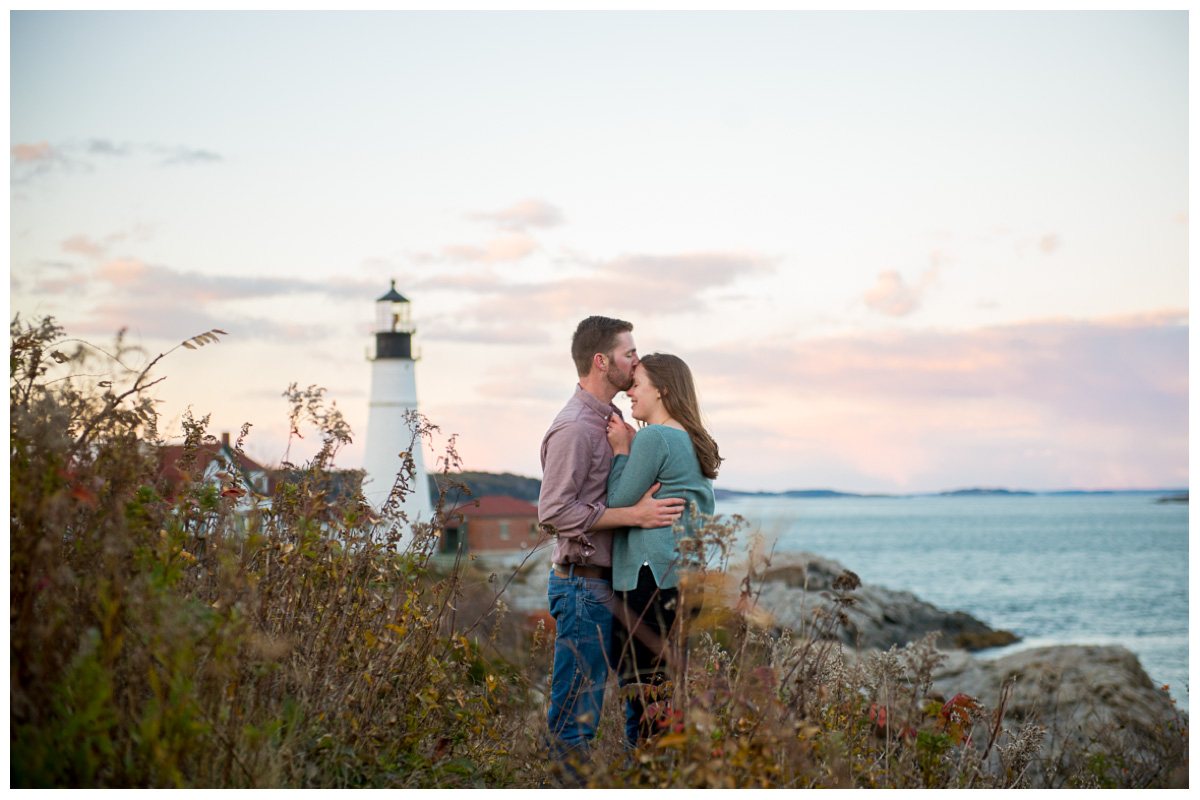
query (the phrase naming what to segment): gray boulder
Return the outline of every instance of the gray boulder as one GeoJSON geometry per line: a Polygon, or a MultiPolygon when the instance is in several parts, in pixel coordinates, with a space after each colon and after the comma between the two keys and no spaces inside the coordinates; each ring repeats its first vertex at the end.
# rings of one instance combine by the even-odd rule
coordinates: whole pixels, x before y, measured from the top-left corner
{"type": "MultiPolygon", "coordinates": [[[[848,624],[840,628],[839,635],[843,643],[852,647],[883,650],[918,640],[934,630],[942,633],[939,646],[975,650],[1011,644],[1019,640],[1013,633],[993,629],[985,623],[962,611],[945,611],[919,599],[910,592],[897,591],[870,584],[865,584],[846,595],[855,599],[853,604],[845,608],[848,624]]],[[[778,626],[798,631],[806,631],[812,625],[812,612],[818,607],[831,608],[835,581],[846,569],[837,562],[806,552],[793,553],[775,553],[768,564],[756,567],[753,583],[762,585],[758,606],[772,616],[778,626]]]]}
{"type": "Polygon", "coordinates": [[[1011,679],[1016,679],[1006,710],[1006,720],[1016,724],[1036,724],[1048,730],[1035,771],[1054,785],[1079,784],[1080,776],[1093,778],[1099,786],[1117,770],[1125,771],[1120,782],[1141,785],[1159,783],[1157,773],[1187,755],[1171,751],[1182,741],[1169,733],[1186,729],[1188,717],[1179,711],[1165,689],[1152,683],[1135,654],[1120,646],[1065,645],[1024,650],[993,659],[976,658],[961,652],[948,654],[945,662],[934,674],[934,689],[948,696],[959,692],[978,697],[990,706],[999,704],[1002,687],[1011,679]],[[1129,771],[1143,773],[1130,780],[1129,771]]]}

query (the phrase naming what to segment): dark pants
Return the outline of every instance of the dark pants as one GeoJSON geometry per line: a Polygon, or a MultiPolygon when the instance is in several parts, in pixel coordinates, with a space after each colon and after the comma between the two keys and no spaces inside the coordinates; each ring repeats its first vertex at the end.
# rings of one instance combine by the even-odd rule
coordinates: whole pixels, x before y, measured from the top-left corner
{"type": "Polygon", "coordinates": [[[645,717],[647,702],[666,701],[665,695],[643,699],[641,689],[662,686],[668,679],[667,652],[678,603],[678,588],[659,589],[650,568],[644,565],[639,571],[637,588],[633,590],[616,592],[616,607],[613,627],[614,653],[618,659],[617,667],[621,689],[640,684],[626,703],[626,734],[628,747],[635,748],[640,738],[646,738],[654,732],[653,721],[645,717]]]}

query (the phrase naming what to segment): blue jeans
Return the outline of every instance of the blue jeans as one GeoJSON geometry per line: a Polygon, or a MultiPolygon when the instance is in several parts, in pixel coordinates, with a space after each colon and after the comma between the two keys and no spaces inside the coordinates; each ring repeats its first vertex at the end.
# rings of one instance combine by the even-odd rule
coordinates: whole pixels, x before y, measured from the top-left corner
{"type": "Polygon", "coordinates": [[[613,588],[609,580],[582,577],[560,578],[552,573],[549,579],[548,596],[551,615],[557,624],[548,723],[552,753],[558,760],[584,762],[590,758],[590,744],[598,727],[610,662],[611,652],[613,588]]]}

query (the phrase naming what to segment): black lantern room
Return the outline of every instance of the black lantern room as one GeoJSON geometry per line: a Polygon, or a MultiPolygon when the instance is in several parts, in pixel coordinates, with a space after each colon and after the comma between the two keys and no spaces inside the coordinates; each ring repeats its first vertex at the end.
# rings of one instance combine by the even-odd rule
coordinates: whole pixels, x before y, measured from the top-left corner
{"type": "Polygon", "coordinates": [[[394,279],[389,291],[376,301],[376,323],[375,327],[376,345],[376,359],[412,359],[412,336],[415,332],[411,319],[410,301],[396,291],[394,279]]]}

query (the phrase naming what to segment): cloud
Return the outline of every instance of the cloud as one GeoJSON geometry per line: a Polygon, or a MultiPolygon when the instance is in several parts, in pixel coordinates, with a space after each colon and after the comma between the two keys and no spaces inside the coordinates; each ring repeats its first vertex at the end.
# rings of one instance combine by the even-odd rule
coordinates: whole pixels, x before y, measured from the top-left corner
{"type": "Polygon", "coordinates": [[[106,139],[94,138],[83,141],[72,141],[54,145],[46,141],[30,144],[19,144],[11,146],[11,181],[15,184],[22,184],[55,170],[76,171],[90,171],[96,168],[91,158],[157,158],[161,167],[222,162],[224,157],[214,151],[186,146],[155,143],[116,142],[106,139]]]}
{"type": "Polygon", "coordinates": [[[516,233],[491,239],[483,248],[465,245],[450,245],[443,247],[442,253],[447,259],[459,261],[474,261],[489,263],[518,260],[534,252],[538,246],[537,241],[524,233],[516,233]]]}
{"type": "MultiPolygon", "coordinates": [[[[84,235],[75,235],[64,240],[61,244],[61,249],[65,252],[69,252],[78,253],[93,258],[98,258],[102,256],[107,248],[107,244],[95,241],[84,235]]],[[[110,241],[114,241],[110,237],[110,241]]]]}
{"type": "Polygon", "coordinates": [[[432,317],[423,322],[420,330],[423,337],[433,340],[485,344],[522,345],[539,345],[551,343],[547,332],[533,324],[507,323],[494,324],[484,327],[464,325],[462,315],[432,317]]]}
{"type": "Polygon", "coordinates": [[[151,267],[138,260],[132,259],[115,259],[98,266],[94,277],[108,282],[116,286],[136,286],[147,293],[153,293],[163,288],[153,286],[145,282],[148,275],[153,271],[161,280],[173,274],[170,270],[159,267],[151,267]]]}
{"type": "Polygon", "coordinates": [[[889,316],[906,316],[919,308],[922,296],[926,288],[936,280],[938,272],[936,265],[926,272],[919,283],[913,286],[907,285],[898,271],[888,270],[880,273],[876,284],[865,292],[862,297],[868,308],[889,316]]]}
{"type": "Polygon", "coordinates": [[[858,483],[847,488],[914,487],[932,490],[969,484],[1026,485],[1034,488],[1173,485],[1186,473],[1188,454],[1188,311],[1170,310],[1098,320],[1047,320],[953,332],[915,331],[730,347],[682,355],[692,367],[701,392],[717,399],[742,398],[737,412],[714,407],[708,412],[758,470],[744,485],[771,480],[772,472],[817,476],[831,464],[858,472],[858,483]],[[772,420],[770,435],[744,431],[747,417],[772,420]],[[1054,455],[1030,459],[1025,452],[1054,455]]]}
{"type": "Polygon", "coordinates": [[[312,293],[336,297],[363,298],[379,288],[376,283],[341,279],[318,281],[289,278],[255,277],[204,274],[196,272],[181,272],[159,265],[151,265],[137,259],[126,259],[107,260],[96,268],[94,277],[128,294],[139,297],[156,297],[167,299],[182,297],[191,302],[208,302],[312,293]]]}
{"type": "Polygon", "coordinates": [[[165,157],[161,164],[165,166],[200,164],[218,162],[223,160],[222,156],[212,151],[182,147],[174,147],[172,148],[163,148],[159,151],[164,153],[165,157]]]}
{"type": "Polygon", "coordinates": [[[86,169],[87,165],[73,160],[60,148],[56,148],[47,141],[37,143],[12,145],[10,149],[10,181],[14,184],[26,184],[38,177],[59,169],[86,169]]]}
{"type": "Polygon", "coordinates": [[[562,225],[565,221],[560,209],[544,201],[536,199],[525,199],[497,212],[477,212],[466,215],[469,220],[491,222],[505,229],[516,231],[523,231],[529,228],[550,228],[562,225]]]}
{"type": "MultiPolygon", "coordinates": [[[[598,263],[579,274],[547,282],[524,284],[499,280],[493,274],[459,277],[438,276],[416,287],[466,290],[482,296],[478,302],[459,310],[454,337],[488,342],[490,333],[532,329],[540,321],[553,322],[593,313],[625,318],[634,314],[649,316],[690,312],[701,313],[709,308],[705,295],[712,289],[728,286],[745,277],[770,273],[774,268],[774,259],[750,253],[705,252],[673,255],[629,255],[598,263]]],[[[449,334],[445,327],[437,326],[426,334],[433,338],[449,334]]]]}
{"type": "Polygon", "coordinates": [[[48,142],[43,141],[35,144],[18,144],[11,147],[10,151],[13,159],[19,163],[34,163],[52,161],[55,157],[55,152],[48,142]]]}
{"type": "Polygon", "coordinates": [[[132,146],[127,144],[118,144],[106,139],[91,139],[82,146],[85,153],[92,155],[97,155],[121,157],[131,155],[133,151],[132,146]]]}
{"type": "Polygon", "coordinates": [[[81,152],[88,155],[115,157],[153,156],[162,158],[160,165],[167,165],[218,162],[224,159],[218,154],[211,151],[176,145],[166,145],[155,143],[135,143],[125,142],[119,143],[106,139],[93,138],[77,147],[81,152]]]}
{"type": "Polygon", "coordinates": [[[56,295],[66,293],[77,294],[82,292],[89,283],[88,275],[84,272],[75,269],[73,265],[54,262],[40,262],[38,266],[56,269],[56,274],[48,274],[40,270],[35,277],[32,290],[33,294],[49,294],[56,295]]]}
{"type": "Polygon", "coordinates": [[[308,323],[280,324],[267,319],[250,317],[243,314],[215,312],[201,305],[183,300],[152,302],[121,301],[100,304],[89,318],[71,326],[73,332],[82,335],[111,334],[120,329],[127,329],[141,337],[181,341],[213,329],[225,330],[236,341],[252,339],[291,342],[323,342],[337,333],[332,328],[308,323]]]}
{"type": "Polygon", "coordinates": [[[776,259],[758,254],[734,252],[701,252],[669,255],[633,254],[587,264],[576,258],[562,267],[571,273],[545,282],[521,283],[492,269],[456,274],[443,272],[416,277],[405,285],[417,292],[456,294],[456,311],[451,315],[424,318],[421,335],[433,340],[513,344],[540,344],[548,341],[548,329],[564,320],[595,314],[627,318],[705,312],[714,298],[710,292],[731,286],[744,278],[768,274],[775,269],[776,259]]]}

